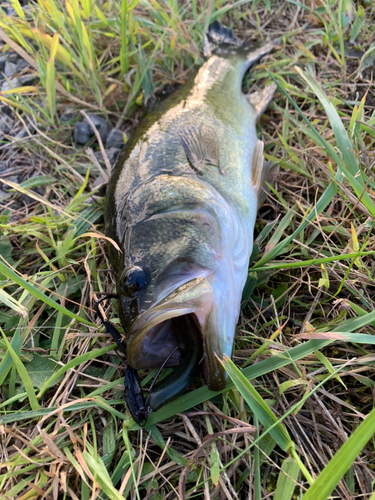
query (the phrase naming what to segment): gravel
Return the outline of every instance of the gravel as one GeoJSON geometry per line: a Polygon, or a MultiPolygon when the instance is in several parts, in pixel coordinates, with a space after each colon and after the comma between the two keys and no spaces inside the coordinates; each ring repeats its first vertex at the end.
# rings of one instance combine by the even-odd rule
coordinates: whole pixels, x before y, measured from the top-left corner
{"type": "Polygon", "coordinates": [[[17,53],[17,52],[13,51],[15,50],[9,49],[4,54],[5,57],[8,62],[10,62],[15,63],[19,57],[17,53]]]}
{"type": "Polygon", "coordinates": [[[7,7],[6,9],[7,15],[11,17],[15,17],[17,15],[15,9],[11,7],[7,7]]]}
{"type": "Polygon", "coordinates": [[[13,88],[17,88],[17,87],[21,86],[19,80],[15,77],[13,77],[8,80],[9,81],[4,81],[2,84],[1,88],[3,92],[4,92],[13,88]]]}
{"type": "Polygon", "coordinates": [[[16,63],[18,71],[20,72],[24,70],[24,69],[28,67],[28,65],[27,61],[21,58],[19,58],[16,63]]]}
{"type": "Polygon", "coordinates": [[[67,108],[60,116],[60,121],[66,123],[64,122],[68,122],[74,119],[78,116],[78,112],[75,111],[71,108],[67,108]]]}
{"type": "MultiPolygon", "coordinates": [[[[88,114],[88,116],[98,131],[100,136],[103,143],[106,143],[107,138],[111,128],[103,117],[98,115],[88,114]]],[[[94,134],[93,130],[92,132],[91,126],[89,126],[92,133],[93,136],[94,134]]]]}
{"type": "Polygon", "coordinates": [[[6,61],[5,63],[4,72],[5,76],[9,78],[10,78],[15,75],[18,71],[17,64],[15,63],[10,62],[6,61]]]}
{"type": "Polygon", "coordinates": [[[14,120],[6,115],[2,114],[0,114],[0,135],[4,135],[9,134],[9,133],[12,128],[14,124],[14,120]]]}
{"type": "Polygon", "coordinates": [[[3,175],[7,170],[9,166],[8,161],[0,161],[0,175],[3,175]]]}
{"type": "MultiPolygon", "coordinates": [[[[105,149],[105,152],[108,158],[110,164],[113,166],[118,157],[120,153],[120,149],[112,147],[113,148],[105,149]]],[[[103,159],[103,157],[100,151],[99,151],[95,153],[95,156],[98,160],[100,164],[104,165],[105,163],[103,159]]]]}
{"type": "MultiPolygon", "coordinates": [[[[21,179],[20,176],[16,175],[12,175],[4,177],[5,178],[3,179],[16,184],[19,184],[21,179]]],[[[11,187],[3,183],[0,183],[0,189],[6,192],[12,189],[11,187]]]]}
{"type": "Polygon", "coordinates": [[[74,130],[74,141],[78,144],[85,144],[91,139],[92,135],[94,135],[91,129],[91,128],[87,122],[76,122],[74,130]]]}
{"type": "Polygon", "coordinates": [[[8,193],[7,193],[1,189],[0,190],[0,200],[1,200],[8,196],[8,193]]]}
{"type": "Polygon", "coordinates": [[[113,147],[121,149],[123,147],[124,143],[124,132],[119,129],[115,128],[113,128],[108,135],[106,143],[107,148],[111,148],[113,147]]]}
{"type": "MultiPolygon", "coordinates": [[[[94,136],[94,132],[91,127],[89,123],[85,121],[76,122],[74,132],[74,139],[77,144],[85,144],[94,136]]],[[[109,133],[111,129],[104,118],[98,115],[88,114],[88,116],[96,128],[104,144],[105,144],[109,133]]]]}
{"type": "Polygon", "coordinates": [[[101,127],[107,126],[107,123],[105,119],[101,116],[92,114],[89,114],[87,115],[94,125],[95,127],[99,129],[101,127]]]}
{"type": "MultiPolygon", "coordinates": [[[[0,155],[1,159],[0,164],[0,177],[3,177],[5,181],[9,181],[17,184],[30,178],[30,174],[34,172],[32,159],[30,164],[25,163],[25,157],[17,151],[21,144],[16,143],[29,137],[27,121],[27,116],[22,117],[26,120],[26,126],[16,118],[15,114],[11,106],[0,103],[0,155]]],[[[29,85],[40,80],[39,78],[25,59],[21,58],[13,49],[4,50],[4,45],[0,43],[0,91],[3,92],[24,85],[29,85]]],[[[26,195],[18,196],[12,203],[12,209],[16,215],[18,208],[22,208],[23,204],[35,203],[33,199],[26,195]]],[[[3,183],[0,183],[0,199],[9,198],[9,194],[10,187],[3,183]]],[[[14,9],[10,7],[7,8],[3,7],[8,13],[8,15],[15,15],[14,9]]],[[[25,6],[28,4],[28,0],[20,0],[20,5],[25,6]]],[[[30,132],[33,133],[34,129],[30,127],[30,132]]]]}
{"type": "Polygon", "coordinates": [[[14,115],[12,107],[8,105],[3,105],[0,109],[0,114],[4,114],[11,118],[14,118],[14,115]]]}
{"type": "Polygon", "coordinates": [[[23,75],[18,77],[19,82],[23,85],[31,85],[35,83],[36,83],[39,78],[37,74],[28,73],[28,74],[23,75]]]}
{"type": "Polygon", "coordinates": [[[27,128],[23,126],[17,133],[14,137],[15,141],[23,139],[29,136],[29,132],[27,128]]]}
{"type": "Polygon", "coordinates": [[[2,54],[0,54],[0,72],[3,72],[5,67],[5,64],[7,61],[6,57],[2,54]]]}

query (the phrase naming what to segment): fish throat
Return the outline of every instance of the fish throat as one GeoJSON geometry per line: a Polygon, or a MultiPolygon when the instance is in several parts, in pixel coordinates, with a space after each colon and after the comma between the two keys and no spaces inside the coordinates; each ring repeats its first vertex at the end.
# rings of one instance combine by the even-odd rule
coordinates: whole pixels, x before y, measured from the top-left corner
{"type": "Polygon", "coordinates": [[[164,367],[175,367],[179,365],[183,357],[193,348],[193,344],[198,342],[202,344],[202,336],[198,320],[194,314],[183,314],[162,321],[144,332],[141,339],[137,340],[130,344],[128,357],[133,367],[138,370],[158,368],[169,358],[164,367]]]}

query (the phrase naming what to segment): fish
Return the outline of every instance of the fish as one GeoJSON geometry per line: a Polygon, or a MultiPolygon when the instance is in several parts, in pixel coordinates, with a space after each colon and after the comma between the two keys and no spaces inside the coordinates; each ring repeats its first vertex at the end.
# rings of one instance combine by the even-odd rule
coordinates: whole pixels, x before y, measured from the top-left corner
{"type": "MultiPolygon", "coordinates": [[[[226,387],[227,375],[220,361],[224,355],[231,357],[236,326],[239,317],[242,291],[247,280],[257,209],[264,196],[264,188],[272,168],[263,158],[263,142],[257,139],[256,124],[273,97],[276,85],[272,84],[262,90],[245,95],[241,90],[244,74],[252,65],[274,48],[277,42],[271,41],[261,46],[244,43],[231,30],[215,20],[209,27],[204,40],[204,63],[188,81],[166,98],[142,120],[127,143],[114,168],[108,184],[105,207],[105,236],[115,241],[120,251],[113,245],[109,245],[109,258],[117,291],[119,319],[126,337],[127,365],[131,378],[126,382],[128,406],[134,405],[140,391],[140,385],[131,397],[133,375],[139,370],[173,366],[173,372],[157,384],[147,399],[148,412],[157,409],[186,391],[200,371],[208,388],[216,392],[226,387]]],[[[133,409],[132,415],[140,418],[133,409]]]]}

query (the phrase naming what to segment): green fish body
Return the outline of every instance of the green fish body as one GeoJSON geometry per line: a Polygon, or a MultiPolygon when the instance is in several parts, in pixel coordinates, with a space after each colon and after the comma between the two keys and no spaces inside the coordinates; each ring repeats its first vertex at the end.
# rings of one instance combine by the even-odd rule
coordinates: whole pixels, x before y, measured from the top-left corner
{"type": "MultiPolygon", "coordinates": [[[[236,325],[239,315],[242,291],[246,281],[253,242],[253,233],[259,199],[267,168],[263,167],[262,143],[257,139],[255,125],[271,99],[274,90],[272,86],[246,97],[241,90],[244,73],[256,61],[273,48],[273,43],[257,48],[245,45],[216,21],[209,29],[205,42],[206,61],[191,80],[167,98],[141,122],[116,164],[108,186],[106,204],[106,235],[116,241],[122,252],[110,246],[110,259],[119,296],[119,314],[127,339],[127,357],[129,365],[137,370],[165,366],[177,367],[175,377],[178,383],[169,385],[166,377],[162,392],[164,403],[184,391],[199,368],[210,390],[219,390],[225,387],[227,377],[219,361],[224,355],[231,356],[236,325]],[[185,370],[190,371],[189,379],[181,382],[185,370]]],[[[155,397],[154,409],[164,404],[155,397]]]]}

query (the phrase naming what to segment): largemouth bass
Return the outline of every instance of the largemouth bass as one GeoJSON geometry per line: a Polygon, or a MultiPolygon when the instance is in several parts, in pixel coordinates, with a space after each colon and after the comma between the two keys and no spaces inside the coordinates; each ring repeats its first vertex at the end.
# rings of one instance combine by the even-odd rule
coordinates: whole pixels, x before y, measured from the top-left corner
{"type": "Polygon", "coordinates": [[[263,162],[263,143],[257,139],[255,124],[272,98],[274,86],[246,96],[241,91],[242,80],[247,69],[275,46],[272,42],[258,48],[245,44],[233,35],[232,31],[215,22],[210,26],[205,39],[204,52],[207,59],[192,79],[167,98],[142,121],[127,144],[115,167],[108,186],[106,204],[106,234],[118,243],[121,253],[110,245],[110,258],[117,289],[120,320],[127,339],[127,361],[132,370],[156,368],[163,366],[178,367],[155,390],[149,399],[151,409],[156,409],[186,390],[199,368],[208,387],[213,390],[224,389],[226,382],[225,371],[218,360],[225,354],[231,356],[236,325],[239,316],[241,296],[247,277],[258,203],[269,169],[263,162]]]}

